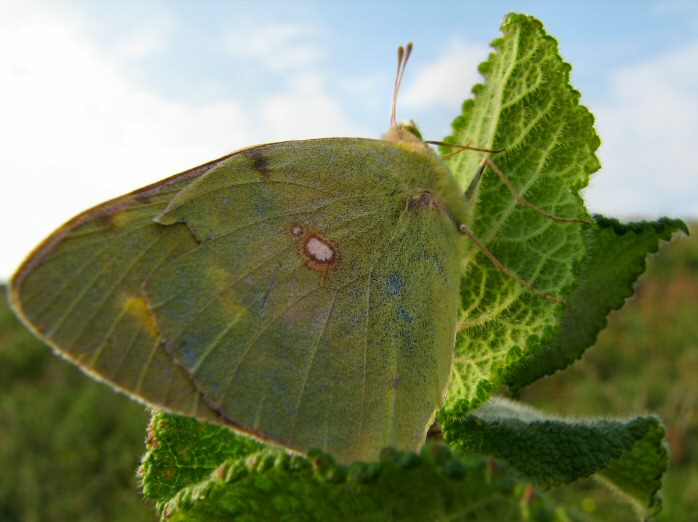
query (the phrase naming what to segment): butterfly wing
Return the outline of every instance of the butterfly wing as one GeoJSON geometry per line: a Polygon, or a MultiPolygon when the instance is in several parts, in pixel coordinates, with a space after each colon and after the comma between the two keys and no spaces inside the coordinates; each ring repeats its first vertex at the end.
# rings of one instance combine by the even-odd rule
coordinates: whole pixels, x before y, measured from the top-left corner
{"type": "Polygon", "coordinates": [[[121,199],[63,228],[32,257],[13,282],[14,305],[44,338],[78,364],[134,396],[175,411],[218,422],[301,451],[315,447],[330,452],[341,461],[376,458],[382,446],[415,449],[423,442],[425,432],[442,400],[450,370],[455,329],[461,249],[456,227],[430,187],[441,187],[450,175],[433,156],[377,140],[328,139],[272,144],[245,150],[194,174],[184,175],[121,199]]]}

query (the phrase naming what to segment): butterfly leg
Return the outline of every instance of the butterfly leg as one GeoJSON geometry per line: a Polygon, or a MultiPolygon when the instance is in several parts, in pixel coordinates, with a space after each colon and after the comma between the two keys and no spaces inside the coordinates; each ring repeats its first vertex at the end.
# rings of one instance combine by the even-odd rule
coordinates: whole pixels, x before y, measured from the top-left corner
{"type": "MultiPolygon", "coordinates": [[[[581,222],[587,224],[592,224],[587,221],[571,218],[560,218],[549,213],[537,207],[523,198],[503,172],[488,158],[484,158],[481,162],[475,175],[465,192],[465,198],[470,199],[473,195],[478,184],[488,166],[496,173],[514,195],[518,202],[529,208],[542,216],[547,217],[556,221],[571,222],[581,222]]],[[[567,302],[544,292],[533,285],[516,274],[507,269],[496,257],[477,237],[464,223],[459,226],[459,231],[470,238],[476,245],[490,260],[494,264],[496,268],[509,277],[513,279],[533,293],[549,301],[569,307],[567,302]]]]}
{"type": "Polygon", "coordinates": [[[474,193],[475,189],[487,167],[489,167],[503,182],[514,196],[518,202],[540,215],[554,221],[562,222],[581,223],[587,225],[592,225],[591,221],[585,219],[573,218],[567,218],[553,215],[542,209],[536,206],[524,198],[509,179],[493,161],[488,158],[483,158],[473,179],[465,192],[466,199],[470,199],[474,193]]]}
{"type": "Polygon", "coordinates": [[[516,274],[507,269],[487,248],[465,224],[461,224],[459,230],[476,244],[481,251],[487,256],[497,269],[523,286],[535,294],[549,301],[569,307],[568,303],[556,297],[546,293],[536,287],[516,274]]]}
{"type": "MultiPolygon", "coordinates": [[[[479,167],[464,194],[467,201],[472,197],[487,167],[494,171],[515,197],[518,202],[540,215],[558,222],[573,222],[593,225],[589,220],[574,218],[566,218],[553,215],[534,205],[524,198],[509,179],[493,161],[486,157],[480,163],[479,167]]],[[[477,237],[464,223],[459,226],[459,231],[471,239],[478,247],[502,273],[513,279],[533,293],[549,301],[569,307],[571,307],[566,301],[544,292],[505,267],[496,257],[477,237]]],[[[467,150],[495,153],[502,152],[506,149],[484,149],[442,142],[426,142],[433,144],[453,147],[458,149],[441,157],[445,158],[467,150]]]]}
{"type": "Polygon", "coordinates": [[[448,158],[458,154],[466,150],[490,153],[498,153],[506,151],[504,148],[500,148],[492,149],[476,147],[468,145],[464,145],[432,140],[428,140],[424,143],[446,147],[450,147],[456,149],[456,150],[441,156],[443,159],[448,158]]]}

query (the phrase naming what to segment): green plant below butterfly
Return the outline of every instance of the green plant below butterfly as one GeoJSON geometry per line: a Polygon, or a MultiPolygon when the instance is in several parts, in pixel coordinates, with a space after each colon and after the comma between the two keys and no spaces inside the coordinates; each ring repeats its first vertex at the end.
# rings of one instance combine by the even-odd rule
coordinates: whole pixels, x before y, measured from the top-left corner
{"type": "MultiPolygon", "coordinates": [[[[503,25],[504,37],[493,44],[497,51],[480,67],[485,79],[454,123],[454,134],[442,142],[424,142],[413,123],[396,123],[395,100],[411,45],[399,52],[391,126],[382,140],[339,138],[284,142],[244,149],[90,209],[59,228],[32,253],[12,279],[10,294],[13,307],[38,336],[93,376],[148,404],[213,423],[302,454],[316,447],[342,463],[376,460],[384,447],[418,451],[440,408],[445,437],[452,445],[518,461],[495,444],[482,442],[481,424],[504,415],[519,421],[542,422],[539,417],[496,402],[475,411],[503,382],[517,387],[541,376],[571,363],[592,341],[610,309],[619,307],[637,275],[636,262],[682,224],[664,221],[628,263],[628,276],[589,313],[588,282],[599,283],[593,270],[609,231],[625,235],[620,224],[599,218],[592,224],[578,193],[598,165],[594,152],[598,145],[591,116],[568,83],[570,67],[560,60],[555,43],[532,18],[511,14],[503,25]],[[567,321],[593,339],[560,342],[567,321]],[[440,157],[428,144],[439,144],[445,154],[440,157]],[[479,424],[466,420],[481,410],[479,424]],[[497,164],[487,157],[497,151],[497,164]]],[[[655,421],[643,422],[642,427],[614,424],[618,438],[629,430],[636,434],[583,473],[603,471],[648,438],[655,421]]],[[[656,506],[654,487],[646,496],[644,505],[656,506]]],[[[556,469],[554,483],[571,479],[556,469]]]]}

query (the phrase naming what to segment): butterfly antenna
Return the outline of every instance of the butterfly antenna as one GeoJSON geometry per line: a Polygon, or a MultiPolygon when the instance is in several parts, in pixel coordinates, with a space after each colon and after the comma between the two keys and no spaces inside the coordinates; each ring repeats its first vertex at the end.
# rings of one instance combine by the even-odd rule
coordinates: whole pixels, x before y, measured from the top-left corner
{"type": "Polygon", "coordinates": [[[481,148],[468,145],[464,145],[440,141],[432,140],[425,140],[425,143],[445,147],[449,147],[457,149],[456,151],[442,155],[442,158],[446,158],[467,150],[483,152],[496,154],[497,153],[505,152],[506,148],[481,148]]]}
{"type": "Polygon", "coordinates": [[[396,115],[397,98],[404,72],[413,47],[413,42],[408,42],[405,47],[401,46],[398,47],[397,56],[397,68],[393,93],[391,114],[390,123],[391,128],[396,127],[397,126],[396,115]]]}
{"type": "Polygon", "coordinates": [[[516,274],[507,269],[481,241],[477,237],[464,223],[459,226],[460,232],[470,238],[482,252],[493,264],[496,268],[507,276],[518,282],[522,286],[540,297],[551,302],[565,306],[567,309],[572,307],[565,301],[559,298],[546,293],[536,287],[516,274]]]}

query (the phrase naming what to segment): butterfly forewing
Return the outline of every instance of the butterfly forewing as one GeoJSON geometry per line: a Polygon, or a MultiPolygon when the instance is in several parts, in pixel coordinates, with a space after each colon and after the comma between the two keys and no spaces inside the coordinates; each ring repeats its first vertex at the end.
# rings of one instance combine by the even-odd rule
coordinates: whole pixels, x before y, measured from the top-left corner
{"type": "Polygon", "coordinates": [[[266,145],[243,151],[201,174],[131,202],[132,209],[101,213],[46,246],[14,290],[25,315],[52,344],[94,373],[139,397],[170,409],[233,425],[242,430],[301,451],[316,447],[330,452],[340,460],[374,459],[383,446],[416,449],[442,400],[450,369],[455,328],[459,273],[458,232],[445,210],[414,203],[427,188],[445,185],[442,178],[450,174],[433,158],[384,141],[331,139],[266,145]],[[61,286],[48,295],[39,288],[49,283],[61,286]]]}

